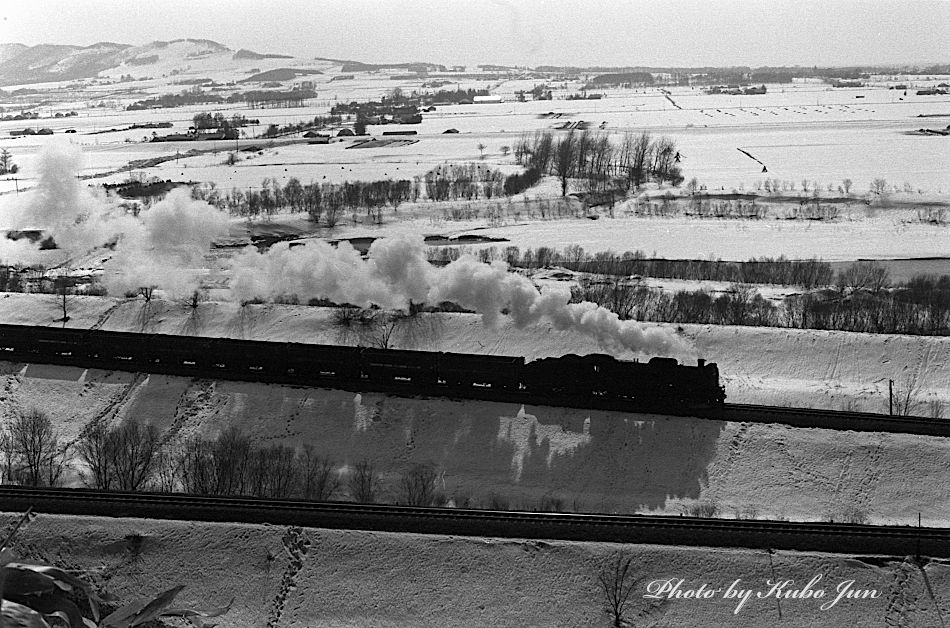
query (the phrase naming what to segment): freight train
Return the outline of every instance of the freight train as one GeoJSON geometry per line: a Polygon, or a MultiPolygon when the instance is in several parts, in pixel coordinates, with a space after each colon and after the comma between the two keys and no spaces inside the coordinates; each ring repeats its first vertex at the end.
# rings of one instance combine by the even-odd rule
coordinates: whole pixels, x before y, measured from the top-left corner
{"type": "Polygon", "coordinates": [[[389,390],[402,386],[421,393],[440,391],[447,395],[487,397],[486,392],[507,393],[501,396],[579,401],[611,400],[646,408],[699,408],[721,405],[725,398],[717,366],[700,359],[695,367],[678,363],[675,359],[654,357],[647,362],[618,360],[608,355],[569,355],[526,362],[523,357],[483,355],[233,339],[11,325],[0,325],[0,360],[64,364],[105,369],[272,382],[314,386],[389,390]]]}

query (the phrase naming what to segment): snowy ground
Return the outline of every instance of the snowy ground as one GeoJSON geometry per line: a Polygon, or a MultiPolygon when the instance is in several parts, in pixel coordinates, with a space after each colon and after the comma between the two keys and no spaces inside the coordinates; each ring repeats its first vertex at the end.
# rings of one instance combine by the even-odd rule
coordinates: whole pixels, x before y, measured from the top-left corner
{"type": "Polygon", "coordinates": [[[229,524],[211,524],[41,515],[19,534],[18,551],[26,558],[73,569],[98,569],[97,581],[125,602],[181,584],[187,587],[177,598],[184,605],[203,608],[235,603],[218,625],[240,628],[280,626],[299,628],[414,627],[609,627],[597,578],[603,565],[621,550],[633,558],[634,585],[628,618],[636,627],[727,626],[758,628],[762,626],[936,626],[947,611],[945,592],[950,584],[950,569],[941,561],[919,567],[909,559],[841,556],[827,554],[538,541],[374,533],[229,524]],[[812,589],[824,589],[825,599],[752,598],[736,613],[736,602],[718,593],[710,599],[645,600],[651,582],[683,578],[685,587],[725,588],[740,578],[739,586],[767,593],[769,580],[792,580],[798,589],[820,574],[812,589]],[[851,579],[854,589],[874,590],[876,598],[844,599],[825,611],[819,607],[837,597],[836,586],[851,579]],[[133,534],[142,540],[133,550],[133,534]]]}
{"type": "MultiPolygon", "coordinates": [[[[944,128],[950,118],[917,116],[950,116],[950,100],[943,96],[917,96],[912,89],[907,96],[884,85],[859,89],[834,89],[825,85],[769,85],[769,93],[759,96],[708,95],[698,88],[672,88],[671,96],[680,108],[671,104],[660,90],[607,90],[605,99],[594,101],[545,101],[446,106],[425,114],[422,124],[368,128],[372,135],[397,129],[417,131],[420,144],[391,154],[392,171],[398,161],[410,170],[415,161],[439,160],[468,161],[478,157],[477,144],[485,144],[488,157],[498,157],[502,146],[513,146],[522,133],[554,128],[567,121],[585,121],[608,132],[645,131],[673,136],[683,157],[682,167],[687,179],[696,177],[711,189],[751,188],[763,175],[760,166],[738,151],[742,147],[767,165],[769,177],[798,183],[803,179],[838,186],[845,177],[854,181],[854,189],[865,193],[873,179],[882,177],[892,184],[941,193],[950,191],[950,180],[941,165],[950,160],[950,144],[946,138],[906,135],[920,128],[944,128]],[[455,138],[441,135],[449,127],[461,131],[455,138]]],[[[163,121],[175,124],[173,129],[154,129],[161,134],[186,131],[194,114],[210,110],[260,119],[260,125],[247,129],[249,136],[261,133],[267,125],[306,121],[327,113],[334,102],[377,98],[397,85],[408,91],[419,86],[403,85],[384,76],[361,75],[357,81],[328,81],[339,69],[317,64],[327,74],[310,77],[318,82],[318,97],[302,108],[252,110],[243,105],[204,105],[165,110],[123,111],[132,98],[109,100],[115,108],[92,107],[104,99],[93,93],[88,107],[77,106],[79,117],[30,121],[0,122],[0,144],[12,151],[21,167],[21,185],[32,185],[36,153],[45,142],[67,139],[83,146],[91,154],[85,174],[123,169],[129,161],[198,147],[196,143],[152,144],[140,142],[152,129],[92,135],[86,133],[139,123],[163,121]],[[7,132],[29,126],[54,128],[54,136],[11,138],[7,132]],[[76,134],[61,135],[68,127],[78,130],[76,134]]],[[[225,165],[213,172],[166,166],[141,171],[147,176],[208,180],[242,186],[259,184],[260,179],[297,176],[303,183],[336,174],[333,164],[307,156],[285,172],[282,165],[258,169],[260,177],[233,178],[225,165]]],[[[377,160],[376,151],[350,151],[347,161],[377,160]]],[[[143,93],[161,91],[157,82],[135,84],[143,93]]],[[[0,192],[14,191],[13,181],[0,179],[0,192]]],[[[233,150],[234,142],[219,142],[221,151],[233,150]]],[[[462,87],[484,87],[488,84],[474,81],[462,87]]],[[[239,144],[259,143],[263,140],[242,139],[239,144]]]]}

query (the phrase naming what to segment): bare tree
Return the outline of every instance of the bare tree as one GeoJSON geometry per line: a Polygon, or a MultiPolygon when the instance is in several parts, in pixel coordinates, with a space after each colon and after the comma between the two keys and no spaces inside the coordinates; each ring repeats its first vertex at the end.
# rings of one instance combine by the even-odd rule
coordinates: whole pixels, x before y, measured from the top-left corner
{"type": "Polygon", "coordinates": [[[651,172],[655,179],[660,182],[668,181],[674,185],[678,185],[682,181],[683,177],[678,166],[676,164],[676,154],[677,154],[675,142],[672,138],[666,137],[660,137],[655,143],[652,153],[653,155],[653,161],[651,172]]]}
{"type": "Polygon", "coordinates": [[[289,498],[297,492],[300,476],[297,457],[295,449],[283,444],[278,444],[267,448],[264,451],[271,461],[271,474],[269,484],[268,497],[277,498],[289,498]]]}
{"type": "Polygon", "coordinates": [[[836,281],[836,286],[842,294],[848,287],[852,293],[861,290],[867,290],[875,294],[879,293],[890,284],[889,270],[878,262],[868,261],[851,264],[847,269],[840,271],[836,281]]]}
{"type": "Polygon", "coordinates": [[[24,484],[31,486],[56,486],[68,464],[68,445],[60,445],[59,434],[55,431],[49,418],[41,411],[34,409],[24,413],[18,414],[10,423],[6,429],[6,436],[10,441],[10,449],[13,456],[12,472],[24,484]]]}
{"type": "Polygon", "coordinates": [[[301,486],[302,495],[305,499],[317,501],[329,501],[340,488],[340,475],[335,471],[333,462],[328,459],[322,458],[316,454],[312,445],[307,443],[299,453],[302,479],[301,486]]]}
{"type": "Polygon", "coordinates": [[[198,495],[211,495],[215,493],[216,487],[216,481],[214,469],[214,458],[211,444],[197,436],[184,443],[178,455],[179,459],[176,465],[180,470],[182,487],[185,492],[198,495]]]}
{"type": "Polygon", "coordinates": [[[229,427],[219,434],[212,447],[215,493],[223,495],[240,495],[249,493],[249,478],[252,453],[252,446],[250,438],[239,429],[235,427],[229,427]]]}
{"type": "Polygon", "coordinates": [[[132,491],[142,490],[152,479],[157,461],[157,453],[160,441],[157,427],[151,424],[140,425],[136,419],[131,419],[110,432],[106,445],[110,449],[111,466],[115,476],[115,487],[121,490],[132,491]]]}
{"type": "Polygon", "coordinates": [[[116,489],[130,491],[142,490],[151,482],[157,469],[159,441],[159,433],[157,428],[150,424],[143,426],[133,419],[110,430],[102,423],[97,424],[82,432],[76,446],[80,457],[87,469],[82,475],[86,484],[94,488],[103,489],[116,489]]]}
{"type": "Polygon", "coordinates": [[[628,178],[634,188],[637,189],[648,180],[649,174],[649,167],[652,160],[652,152],[653,150],[651,136],[645,132],[632,141],[629,155],[628,178]]]}
{"type": "Polygon", "coordinates": [[[351,498],[360,503],[375,503],[379,487],[379,481],[373,464],[367,460],[363,460],[353,466],[350,472],[348,480],[348,486],[351,498]]]}
{"type": "Polygon", "coordinates": [[[4,148],[0,150],[0,175],[11,174],[16,174],[18,170],[17,165],[13,163],[11,154],[8,149],[4,148]]]}
{"type": "Polygon", "coordinates": [[[371,341],[374,346],[383,349],[391,348],[395,340],[394,335],[402,320],[402,317],[396,314],[392,314],[381,317],[377,316],[374,320],[374,324],[371,330],[371,341]]]}
{"type": "Polygon", "coordinates": [[[207,300],[208,293],[205,290],[195,289],[191,295],[184,300],[185,305],[196,311],[201,303],[207,300]]]}
{"type": "Polygon", "coordinates": [[[915,381],[906,381],[894,387],[892,400],[893,406],[893,413],[897,416],[911,416],[918,406],[920,402],[919,397],[919,388],[915,381]]]}
{"type": "Polygon", "coordinates": [[[573,130],[559,140],[554,150],[553,163],[554,174],[559,178],[561,185],[562,196],[566,196],[569,179],[573,176],[576,168],[576,154],[579,144],[573,130]]]}
{"type": "Polygon", "coordinates": [[[7,430],[3,430],[0,434],[0,450],[3,454],[3,460],[2,477],[0,477],[0,483],[8,483],[16,481],[15,465],[16,461],[16,454],[14,444],[12,438],[7,430]]]}
{"type": "Polygon", "coordinates": [[[166,445],[159,450],[156,463],[156,476],[157,490],[166,493],[178,491],[182,484],[182,456],[180,451],[168,445],[166,445]]]}
{"type": "Polygon", "coordinates": [[[109,448],[110,440],[110,434],[108,429],[101,421],[84,430],[79,437],[76,446],[80,460],[85,464],[86,470],[81,472],[85,484],[91,488],[106,490],[112,489],[114,476],[109,448]]]}
{"type": "Polygon", "coordinates": [[[631,566],[633,558],[622,552],[618,552],[609,560],[604,563],[598,575],[598,579],[604,594],[605,609],[613,620],[613,625],[617,628],[623,626],[626,609],[630,597],[633,592],[636,581],[631,572],[631,566]]]}
{"type": "Polygon", "coordinates": [[[56,287],[61,296],[62,319],[58,319],[64,323],[69,321],[68,313],[67,300],[68,289],[70,286],[70,282],[67,269],[64,270],[64,274],[60,275],[55,281],[56,287]]]}
{"type": "Polygon", "coordinates": [[[277,498],[286,498],[292,495],[297,487],[298,471],[296,464],[296,452],[286,445],[278,444],[272,446],[253,450],[249,473],[250,480],[249,487],[251,494],[258,497],[277,498]]]}
{"type": "Polygon", "coordinates": [[[438,474],[434,466],[430,464],[416,464],[402,475],[399,484],[399,503],[412,506],[430,506],[435,504],[437,500],[437,484],[438,474]]]}

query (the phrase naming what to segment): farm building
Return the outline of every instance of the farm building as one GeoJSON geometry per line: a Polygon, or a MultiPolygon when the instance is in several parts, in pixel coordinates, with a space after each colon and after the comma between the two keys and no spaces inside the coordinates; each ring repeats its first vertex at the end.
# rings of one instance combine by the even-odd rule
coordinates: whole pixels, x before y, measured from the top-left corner
{"type": "Polygon", "coordinates": [[[474,104],[497,104],[502,102],[502,98],[500,96],[490,95],[485,96],[474,96],[473,100],[474,104]]]}

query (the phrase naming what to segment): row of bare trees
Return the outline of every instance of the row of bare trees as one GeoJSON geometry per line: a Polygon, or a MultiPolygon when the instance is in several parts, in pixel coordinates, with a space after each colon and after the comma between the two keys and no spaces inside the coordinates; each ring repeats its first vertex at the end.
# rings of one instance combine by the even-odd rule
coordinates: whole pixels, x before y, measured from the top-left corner
{"type": "Polygon", "coordinates": [[[502,172],[479,163],[464,163],[460,164],[444,164],[430,170],[422,177],[426,196],[429,200],[436,201],[492,199],[506,194],[506,177],[502,172]]]}
{"type": "MultiPolygon", "coordinates": [[[[557,266],[586,273],[616,276],[639,276],[693,280],[726,281],[736,283],[794,285],[810,288],[833,285],[835,274],[831,265],[819,259],[790,260],[782,256],[775,258],[763,257],[737,262],[714,259],[704,260],[676,260],[652,257],[640,250],[620,253],[609,250],[592,253],[575,244],[562,249],[544,247],[521,249],[517,247],[482,247],[470,251],[484,262],[501,260],[513,267],[538,268],[557,266]]],[[[431,261],[448,262],[459,258],[464,251],[459,247],[432,247],[428,252],[431,261]]],[[[863,280],[847,275],[846,285],[863,286],[863,280]]],[[[858,276],[863,278],[865,274],[859,271],[858,276]]]]}
{"type": "MultiPolygon", "coordinates": [[[[211,439],[193,438],[178,445],[163,444],[158,427],[131,419],[112,427],[100,422],[87,427],[74,443],[66,443],[45,413],[31,409],[12,418],[0,433],[0,452],[3,456],[0,482],[34,486],[58,486],[76,457],[81,463],[80,474],[86,486],[102,490],[183,492],[201,495],[241,495],[265,498],[294,498],[322,501],[347,497],[354,501],[372,503],[381,500],[383,489],[380,476],[372,462],[363,460],[343,471],[329,458],[318,455],[313,446],[308,444],[295,448],[284,444],[256,445],[247,434],[232,426],[211,439]]],[[[442,505],[446,501],[437,469],[433,464],[419,463],[411,466],[397,478],[391,490],[397,503],[418,506],[442,505]]]]}
{"type": "MultiPolygon", "coordinates": [[[[265,178],[257,188],[223,190],[211,182],[192,187],[192,198],[204,201],[235,216],[250,218],[267,217],[286,211],[292,213],[308,213],[314,222],[324,221],[327,226],[333,227],[345,212],[364,211],[377,222],[383,207],[397,208],[400,203],[421,200],[440,201],[489,199],[519,192],[523,189],[511,182],[522,175],[505,176],[501,171],[479,164],[448,164],[434,168],[421,177],[410,179],[301,184],[298,178],[291,178],[283,185],[275,178],[265,178]]],[[[537,182],[536,178],[530,181],[531,186],[537,182]]]]}
{"type": "Polygon", "coordinates": [[[570,181],[578,181],[583,192],[598,193],[619,188],[623,190],[636,189],[649,181],[679,185],[684,178],[678,165],[680,157],[673,139],[665,136],[653,139],[648,133],[626,133],[618,144],[614,144],[605,133],[572,130],[558,136],[549,131],[539,131],[530,136],[526,134],[516,143],[514,153],[518,164],[558,177],[561,185],[562,196],[567,194],[570,181]]]}
{"type": "Polygon", "coordinates": [[[341,184],[325,183],[312,183],[304,185],[296,178],[291,178],[282,186],[277,179],[265,178],[259,188],[243,190],[237,188],[224,192],[213,183],[205,183],[192,188],[192,196],[221,209],[226,209],[232,215],[248,218],[274,215],[286,210],[292,213],[308,213],[314,222],[324,221],[327,226],[334,226],[346,210],[366,210],[371,216],[387,206],[396,207],[402,202],[419,200],[422,188],[420,180],[383,180],[346,182],[341,184]]]}
{"type": "MultiPolygon", "coordinates": [[[[716,295],[705,290],[666,292],[618,277],[603,279],[584,278],[572,291],[574,301],[591,301],[614,311],[622,318],[661,322],[782,327],[875,333],[927,335],[950,335],[950,289],[914,296],[915,290],[904,286],[875,292],[862,288],[843,294],[834,289],[785,297],[778,305],[762,297],[755,287],[745,284],[736,284],[723,293],[716,295]]],[[[933,279],[921,278],[909,285],[917,286],[921,284],[950,286],[950,278],[933,279]]]]}

